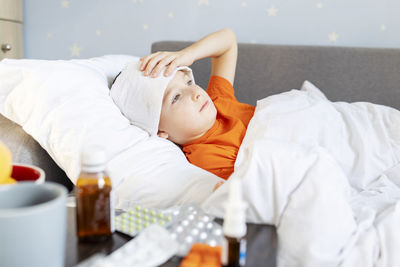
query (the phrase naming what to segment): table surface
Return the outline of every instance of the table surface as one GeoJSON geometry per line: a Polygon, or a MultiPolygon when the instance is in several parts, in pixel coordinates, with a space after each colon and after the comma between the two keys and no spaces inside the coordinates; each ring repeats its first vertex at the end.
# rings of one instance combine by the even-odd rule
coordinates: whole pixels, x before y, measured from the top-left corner
{"type": "MultiPolygon", "coordinates": [[[[68,227],[67,234],[66,259],[65,267],[71,267],[98,253],[110,254],[115,250],[119,248],[132,239],[131,237],[121,233],[115,232],[110,239],[104,242],[95,244],[79,243],[76,234],[76,226],[75,207],[68,207],[67,222],[68,227]]],[[[247,249],[246,266],[251,267],[255,266],[272,267],[276,266],[276,232],[274,227],[267,225],[247,224],[247,249]]],[[[161,266],[168,267],[179,266],[181,258],[177,257],[174,257],[161,266]]]]}

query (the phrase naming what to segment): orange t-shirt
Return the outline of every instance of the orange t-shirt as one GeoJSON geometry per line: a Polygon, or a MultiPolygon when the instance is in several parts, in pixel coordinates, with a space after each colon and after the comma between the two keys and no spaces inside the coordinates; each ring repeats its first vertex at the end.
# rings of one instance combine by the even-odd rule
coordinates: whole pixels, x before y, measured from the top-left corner
{"type": "Polygon", "coordinates": [[[250,105],[238,102],[234,95],[234,89],[231,83],[223,77],[217,76],[211,76],[208,86],[207,91],[217,110],[216,120],[212,128],[199,138],[190,142],[182,147],[183,152],[191,163],[212,173],[224,179],[228,179],[234,169],[234,165],[238,151],[247,129],[248,124],[254,113],[255,107],[250,105]]]}

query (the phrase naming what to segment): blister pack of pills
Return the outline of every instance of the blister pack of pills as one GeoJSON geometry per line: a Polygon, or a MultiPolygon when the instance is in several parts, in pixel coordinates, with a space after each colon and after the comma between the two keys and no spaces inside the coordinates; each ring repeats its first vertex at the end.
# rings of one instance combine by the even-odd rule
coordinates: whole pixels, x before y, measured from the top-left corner
{"type": "Polygon", "coordinates": [[[144,229],[134,238],[113,252],[109,255],[101,254],[96,254],[88,259],[80,263],[75,267],[129,267],[138,266],[143,267],[158,266],[162,264],[175,254],[178,248],[177,242],[171,238],[170,233],[163,227],[156,224],[152,224],[144,229]]]}
{"type": "Polygon", "coordinates": [[[115,217],[115,230],[134,237],[141,231],[147,227],[152,224],[157,224],[166,228],[171,225],[173,221],[177,218],[177,214],[174,209],[164,210],[150,209],[141,207],[137,205],[131,210],[127,211],[123,211],[122,213],[115,217]]]}
{"type": "Polygon", "coordinates": [[[218,246],[222,246],[223,239],[222,226],[215,222],[213,217],[204,213],[198,206],[183,206],[177,211],[175,213],[176,218],[168,228],[172,238],[178,242],[179,246],[178,251],[176,255],[183,257],[188,253],[194,243],[202,243],[207,244],[213,247],[218,246]]]}
{"type": "Polygon", "coordinates": [[[173,207],[169,209],[161,210],[144,208],[137,206],[130,210],[125,210],[115,218],[115,229],[118,231],[133,237],[150,225],[157,224],[168,230],[172,238],[178,242],[179,248],[176,255],[183,257],[188,253],[194,243],[203,243],[212,246],[221,246],[223,238],[222,229],[221,225],[213,221],[215,217],[205,214],[200,207],[193,205],[183,205],[185,206],[173,207]]]}

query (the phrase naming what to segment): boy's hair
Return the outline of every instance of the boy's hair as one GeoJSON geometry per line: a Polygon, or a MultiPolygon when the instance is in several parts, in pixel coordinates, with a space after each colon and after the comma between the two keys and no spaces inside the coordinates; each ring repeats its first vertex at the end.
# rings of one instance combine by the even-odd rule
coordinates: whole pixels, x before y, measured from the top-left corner
{"type": "Polygon", "coordinates": [[[125,117],[127,117],[131,124],[135,125],[145,130],[151,135],[157,135],[164,93],[168,84],[178,70],[184,70],[188,72],[194,83],[194,80],[191,69],[185,66],[179,67],[170,75],[166,78],[164,75],[165,68],[158,77],[154,78],[148,76],[144,76],[142,71],[139,70],[140,62],[138,60],[128,63],[125,67],[115,78],[110,90],[110,94],[113,100],[125,117]]]}

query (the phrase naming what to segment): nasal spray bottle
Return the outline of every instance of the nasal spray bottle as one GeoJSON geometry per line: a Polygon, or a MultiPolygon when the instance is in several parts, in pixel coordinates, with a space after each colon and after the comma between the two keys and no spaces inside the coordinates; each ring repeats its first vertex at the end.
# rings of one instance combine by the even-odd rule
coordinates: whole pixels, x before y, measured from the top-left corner
{"type": "Polygon", "coordinates": [[[225,207],[225,213],[223,225],[223,231],[224,235],[222,257],[222,265],[228,267],[238,267],[245,266],[246,254],[246,226],[245,215],[246,205],[242,198],[241,180],[237,178],[231,178],[229,190],[229,199],[225,207]]]}

